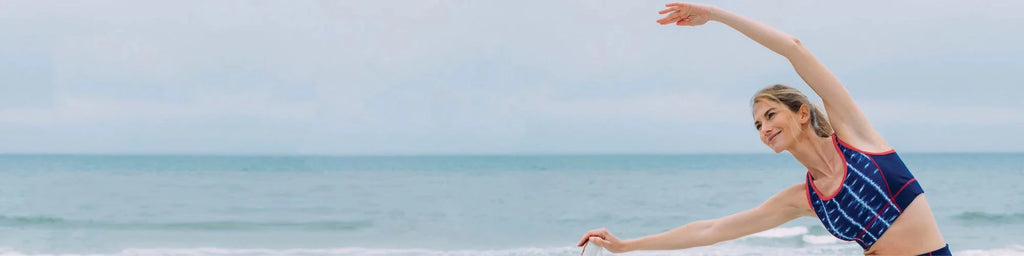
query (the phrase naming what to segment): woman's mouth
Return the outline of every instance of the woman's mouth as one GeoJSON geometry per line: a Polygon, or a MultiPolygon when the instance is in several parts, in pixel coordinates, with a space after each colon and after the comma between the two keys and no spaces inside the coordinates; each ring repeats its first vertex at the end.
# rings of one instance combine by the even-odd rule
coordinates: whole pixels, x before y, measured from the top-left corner
{"type": "Polygon", "coordinates": [[[769,139],[769,143],[773,142],[774,138],[780,134],[782,132],[780,131],[778,132],[777,132],[769,136],[768,141],[769,139]]]}

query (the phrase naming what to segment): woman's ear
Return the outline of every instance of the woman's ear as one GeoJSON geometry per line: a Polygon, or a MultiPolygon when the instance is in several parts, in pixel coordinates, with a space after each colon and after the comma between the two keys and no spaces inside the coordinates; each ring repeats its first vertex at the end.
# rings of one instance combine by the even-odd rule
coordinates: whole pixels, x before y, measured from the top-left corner
{"type": "Polygon", "coordinates": [[[810,106],[807,104],[803,104],[799,109],[797,115],[798,113],[798,117],[801,124],[804,124],[809,122],[811,117],[811,113],[810,106]]]}

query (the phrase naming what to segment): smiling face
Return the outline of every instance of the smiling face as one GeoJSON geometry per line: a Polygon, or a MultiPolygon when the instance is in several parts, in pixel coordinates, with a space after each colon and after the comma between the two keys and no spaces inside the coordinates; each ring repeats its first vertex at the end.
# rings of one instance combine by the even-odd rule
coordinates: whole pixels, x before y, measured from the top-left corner
{"type": "Polygon", "coordinates": [[[809,141],[816,137],[821,138],[830,138],[833,134],[833,130],[827,118],[822,111],[810,103],[806,96],[796,89],[780,84],[776,84],[765,88],[757,92],[752,100],[754,125],[758,131],[762,142],[777,153],[790,149],[802,141],[809,141]]]}
{"type": "Polygon", "coordinates": [[[757,100],[754,104],[753,116],[754,120],[754,126],[758,130],[760,138],[765,145],[772,149],[775,153],[779,153],[790,148],[793,144],[799,140],[801,134],[806,130],[802,116],[807,116],[799,114],[804,112],[805,107],[801,107],[798,112],[791,111],[786,105],[770,100],[757,100]]]}

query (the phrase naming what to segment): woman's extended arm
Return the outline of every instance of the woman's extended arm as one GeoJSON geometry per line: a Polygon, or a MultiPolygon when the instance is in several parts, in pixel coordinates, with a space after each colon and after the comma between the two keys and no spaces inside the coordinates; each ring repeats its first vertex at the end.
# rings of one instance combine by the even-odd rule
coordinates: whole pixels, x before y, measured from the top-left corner
{"type": "Polygon", "coordinates": [[[752,209],[718,219],[697,221],[663,233],[625,241],[621,241],[610,234],[607,230],[601,229],[591,231],[585,234],[579,245],[589,240],[615,253],[638,250],[658,250],[681,249],[693,247],[710,245],[715,243],[734,239],[778,226],[798,217],[813,214],[806,205],[805,188],[804,184],[797,184],[782,191],[770,198],[761,205],[752,209]]]}
{"type": "Polygon", "coordinates": [[[670,13],[664,18],[657,21],[662,24],[675,24],[683,26],[694,26],[703,24],[709,20],[718,21],[735,29],[755,41],[773,51],[787,58],[800,76],[823,100],[830,124],[844,140],[867,150],[876,151],[884,151],[889,149],[888,145],[878,132],[872,127],[864,114],[856,104],[846,89],[834,74],[830,71],[795,38],[787,34],[764,24],[713,6],[684,3],[670,3],[665,6],[669,7],[659,13],[663,14],[670,13]]]}

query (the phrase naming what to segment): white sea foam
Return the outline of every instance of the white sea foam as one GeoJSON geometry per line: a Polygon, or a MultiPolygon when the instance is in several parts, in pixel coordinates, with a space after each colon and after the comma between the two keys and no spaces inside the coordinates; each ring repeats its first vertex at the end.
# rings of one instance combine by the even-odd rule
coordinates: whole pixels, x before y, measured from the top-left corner
{"type": "Polygon", "coordinates": [[[793,227],[789,227],[775,228],[750,235],[749,237],[769,238],[778,239],[783,239],[793,237],[798,237],[805,243],[813,245],[823,245],[836,244],[842,242],[842,241],[830,235],[810,235],[808,227],[802,226],[797,226],[793,227]]]}
{"type": "Polygon", "coordinates": [[[20,256],[25,255],[12,249],[0,247],[0,256],[20,256]]]}
{"type": "MultiPolygon", "coordinates": [[[[160,255],[190,255],[194,256],[209,255],[216,255],[220,256],[231,255],[275,256],[279,255],[318,256],[486,256],[553,256],[578,255],[582,249],[575,247],[537,248],[516,248],[500,250],[446,250],[412,249],[362,248],[355,247],[314,249],[272,249],[256,248],[240,249],[218,248],[210,247],[206,248],[133,248],[110,254],[59,254],[68,256],[77,255],[155,256],[160,255]]],[[[721,244],[713,246],[674,251],[647,251],[633,252],[628,255],[641,256],[665,256],[685,254],[690,255],[704,255],[708,256],[727,255],[818,255],[846,254],[859,251],[847,246],[828,246],[813,248],[783,248],[753,247],[734,244],[721,244]]],[[[0,251],[4,255],[53,255],[51,254],[22,254],[15,251],[0,251]]],[[[616,255],[607,252],[605,255],[616,255]]]]}
{"type": "Polygon", "coordinates": [[[958,251],[954,251],[953,255],[980,256],[1024,256],[1024,245],[1016,245],[1008,248],[994,249],[968,250],[958,251]]]}
{"type": "Polygon", "coordinates": [[[809,244],[835,244],[840,242],[842,241],[830,235],[806,235],[802,237],[803,241],[809,244]]]}
{"type": "MultiPolygon", "coordinates": [[[[500,250],[451,250],[364,248],[354,247],[311,249],[298,248],[294,249],[274,249],[254,248],[240,249],[206,247],[202,248],[133,248],[110,254],[57,254],[70,256],[77,255],[155,256],[160,255],[191,255],[195,256],[212,255],[283,255],[364,256],[508,256],[551,256],[578,255],[581,248],[573,247],[541,248],[516,248],[500,250]]],[[[708,256],[733,255],[854,255],[860,252],[860,248],[847,244],[820,245],[811,247],[799,248],[757,247],[739,245],[732,243],[674,251],[648,251],[632,252],[628,255],[641,256],[700,255],[708,256]]],[[[954,255],[981,256],[1024,256],[1024,246],[1017,245],[1006,248],[954,251],[954,255]]],[[[49,255],[55,254],[25,254],[9,248],[0,248],[0,256],[49,255]]],[[[616,255],[610,253],[604,255],[616,255]]]]}

